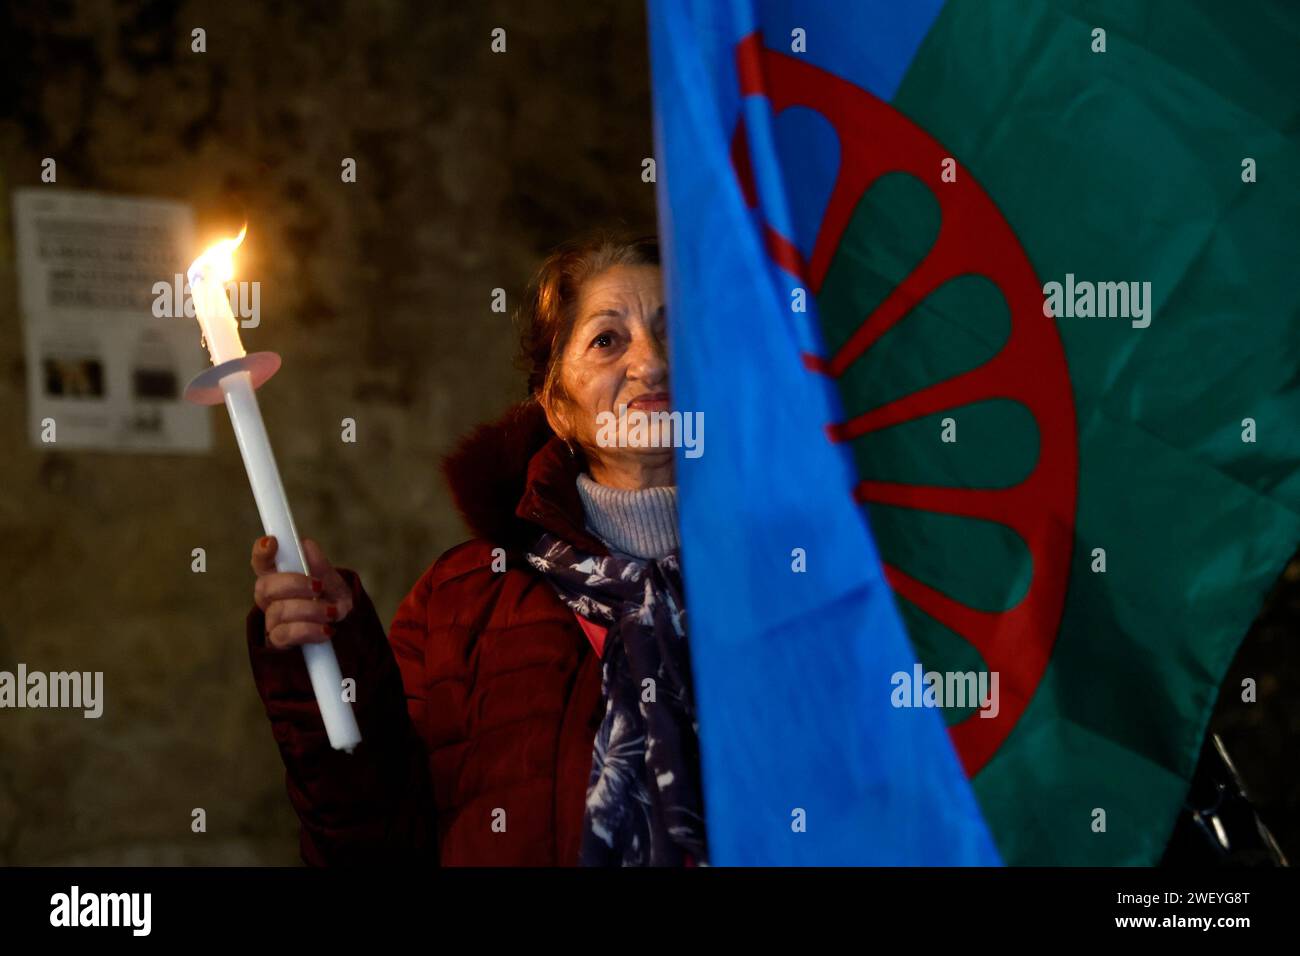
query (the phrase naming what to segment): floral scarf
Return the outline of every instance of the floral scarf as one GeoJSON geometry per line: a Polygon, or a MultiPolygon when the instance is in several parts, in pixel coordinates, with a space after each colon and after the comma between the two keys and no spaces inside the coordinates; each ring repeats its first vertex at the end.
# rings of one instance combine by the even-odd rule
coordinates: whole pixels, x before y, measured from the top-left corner
{"type": "Polygon", "coordinates": [[[678,552],[653,561],[623,555],[595,556],[583,553],[549,532],[541,537],[527,559],[551,584],[564,602],[580,616],[608,629],[602,656],[602,693],[607,707],[596,737],[586,799],[580,865],[678,866],[707,864],[702,799],[699,783],[698,724],[694,706],[678,552]]]}

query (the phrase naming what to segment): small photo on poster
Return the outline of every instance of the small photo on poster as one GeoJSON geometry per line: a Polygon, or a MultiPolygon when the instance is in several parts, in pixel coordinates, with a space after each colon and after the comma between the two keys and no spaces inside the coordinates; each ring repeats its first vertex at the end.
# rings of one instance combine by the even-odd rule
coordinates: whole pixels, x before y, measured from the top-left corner
{"type": "Polygon", "coordinates": [[[132,396],[138,401],[173,401],[179,399],[181,388],[175,359],[169,343],[161,336],[153,332],[145,332],[141,336],[131,360],[131,384],[132,396]]]}
{"type": "Polygon", "coordinates": [[[99,399],[105,395],[103,360],[95,356],[59,355],[45,355],[42,363],[44,395],[52,397],[75,399],[99,399]]]}

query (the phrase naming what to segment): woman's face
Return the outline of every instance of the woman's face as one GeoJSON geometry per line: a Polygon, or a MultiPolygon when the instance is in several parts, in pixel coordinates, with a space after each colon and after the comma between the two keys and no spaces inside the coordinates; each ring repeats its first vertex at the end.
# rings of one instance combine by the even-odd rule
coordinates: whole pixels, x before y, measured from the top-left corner
{"type": "Polygon", "coordinates": [[[626,406],[628,416],[636,409],[647,413],[670,410],[665,311],[658,265],[619,265],[588,279],[580,290],[573,330],[560,360],[560,387],[567,399],[559,399],[559,409],[548,409],[557,432],[581,445],[594,464],[617,465],[620,459],[636,459],[641,468],[654,462],[672,462],[671,447],[618,447],[597,439],[607,412],[618,417],[620,406],[626,406]]]}

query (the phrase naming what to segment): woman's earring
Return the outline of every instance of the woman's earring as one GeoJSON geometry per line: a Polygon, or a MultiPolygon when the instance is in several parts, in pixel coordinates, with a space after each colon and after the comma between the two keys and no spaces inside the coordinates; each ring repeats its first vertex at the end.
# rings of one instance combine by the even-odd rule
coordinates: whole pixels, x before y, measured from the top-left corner
{"type": "Polygon", "coordinates": [[[570,440],[565,439],[565,444],[569,451],[570,455],[572,459],[576,459],[576,454],[573,446],[570,440]]]}

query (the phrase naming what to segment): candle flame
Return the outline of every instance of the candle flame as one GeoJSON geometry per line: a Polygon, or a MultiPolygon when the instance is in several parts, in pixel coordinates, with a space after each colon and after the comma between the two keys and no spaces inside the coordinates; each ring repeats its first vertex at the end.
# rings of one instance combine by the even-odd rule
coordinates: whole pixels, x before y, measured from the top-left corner
{"type": "Polygon", "coordinates": [[[246,222],[236,237],[220,240],[209,247],[192,263],[187,274],[191,287],[199,281],[213,281],[224,284],[232,279],[234,274],[234,252],[242,244],[247,232],[246,222]]]}

